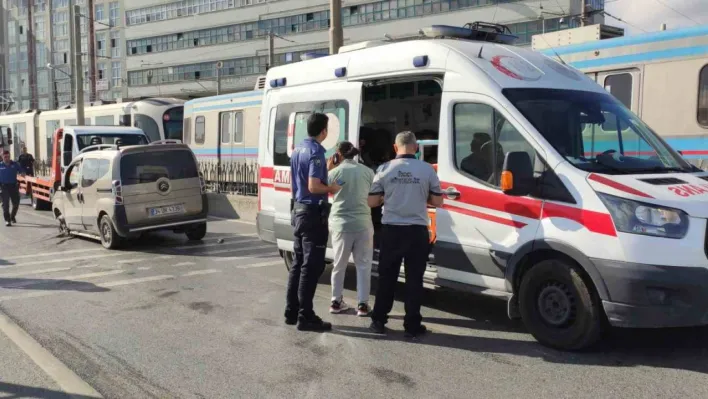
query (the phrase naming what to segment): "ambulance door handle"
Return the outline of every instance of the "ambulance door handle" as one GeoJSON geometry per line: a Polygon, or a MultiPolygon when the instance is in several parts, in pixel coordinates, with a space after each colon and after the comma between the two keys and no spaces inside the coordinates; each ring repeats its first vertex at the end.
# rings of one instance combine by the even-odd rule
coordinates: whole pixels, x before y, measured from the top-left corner
{"type": "Polygon", "coordinates": [[[444,191],[444,195],[449,199],[455,200],[460,197],[460,193],[455,187],[451,186],[444,191]]]}

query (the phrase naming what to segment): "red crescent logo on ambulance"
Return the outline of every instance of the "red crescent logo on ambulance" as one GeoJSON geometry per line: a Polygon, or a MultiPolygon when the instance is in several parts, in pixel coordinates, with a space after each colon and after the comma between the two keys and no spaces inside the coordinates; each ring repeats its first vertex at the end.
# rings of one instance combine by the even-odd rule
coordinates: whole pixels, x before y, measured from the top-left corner
{"type": "Polygon", "coordinates": [[[514,57],[501,55],[497,55],[492,58],[491,62],[494,67],[501,72],[510,77],[519,80],[532,81],[540,79],[542,75],[542,73],[532,65],[525,61],[514,57]]]}

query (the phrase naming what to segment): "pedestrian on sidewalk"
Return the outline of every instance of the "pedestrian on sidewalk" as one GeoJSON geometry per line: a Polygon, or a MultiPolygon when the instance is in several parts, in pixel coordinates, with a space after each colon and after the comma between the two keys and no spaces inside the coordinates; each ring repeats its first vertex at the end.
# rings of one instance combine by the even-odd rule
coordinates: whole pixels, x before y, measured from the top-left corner
{"type": "Polygon", "coordinates": [[[327,168],[325,155],[326,149],[320,144],[326,139],[329,119],[324,113],[312,113],[307,122],[307,137],[294,149],[291,159],[291,182],[292,188],[291,211],[291,223],[294,228],[294,257],[290,270],[287,288],[285,316],[285,324],[297,324],[298,330],[315,331],[324,331],[331,330],[332,325],[316,315],[313,309],[313,300],[319,279],[325,268],[325,254],[329,236],[328,219],[331,208],[327,194],[336,194],[340,188],[336,183],[328,184],[327,168]]]}
{"type": "Polygon", "coordinates": [[[5,225],[9,227],[12,223],[16,223],[16,217],[20,200],[19,189],[17,175],[25,176],[24,170],[19,163],[12,161],[9,151],[5,150],[2,154],[3,161],[0,165],[0,185],[2,189],[1,195],[2,199],[3,216],[5,221],[5,225]],[[10,204],[12,204],[12,209],[10,212],[10,204]]]}
{"type": "Polygon", "coordinates": [[[368,167],[353,160],[360,152],[352,143],[345,141],[339,143],[335,154],[328,160],[329,180],[342,183],[340,191],[334,195],[329,222],[330,231],[334,253],[334,265],[331,277],[332,299],[329,313],[340,313],[349,309],[349,305],[343,299],[344,280],[350,256],[353,255],[357,276],[357,316],[368,316],[370,312],[368,303],[370,292],[372,259],[373,253],[373,227],[371,213],[367,200],[375,173],[368,167]]]}
{"type": "Polygon", "coordinates": [[[404,328],[407,337],[415,337],[428,331],[422,322],[420,311],[423,292],[423,278],[429,254],[430,238],[428,228],[429,219],[427,205],[439,207],[443,201],[439,178],[431,165],[415,158],[418,147],[415,135],[411,132],[407,131],[397,134],[394,146],[396,158],[384,164],[377,170],[368,199],[368,205],[373,208],[383,205],[382,230],[378,270],[379,278],[375,304],[372,314],[371,330],[381,335],[386,332],[385,326],[394,301],[394,293],[403,260],[405,268],[405,283],[406,287],[404,328]]]}

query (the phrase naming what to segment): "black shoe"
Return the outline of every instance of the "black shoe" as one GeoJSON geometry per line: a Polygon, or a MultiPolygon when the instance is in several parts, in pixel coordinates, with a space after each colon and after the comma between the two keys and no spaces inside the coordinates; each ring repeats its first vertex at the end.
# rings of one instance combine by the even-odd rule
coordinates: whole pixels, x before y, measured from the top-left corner
{"type": "Polygon", "coordinates": [[[314,316],[308,320],[301,318],[298,319],[297,329],[301,331],[312,331],[319,332],[328,331],[332,329],[332,324],[328,322],[324,322],[319,316],[314,316]]]}
{"type": "Polygon", "coordinates": [[[15,218],[16,217],[12,217],[11,222],[16,224],[17,222],[15,218]]]}
{"type": "Polygon", "coordinates": [[[372,321],[369,328],[371,331],[377,334],[386,334],[386,329],[385,324],[379,321],[372,321]]]}
{"type": "Polygon", "coordinates": [[[284,316],[285,318],[285,323],[288,325],[293,325],[297,324],[298,318],[297,312],[294,313],[296,314],[291,314],[287,312],[286,312],[284,316]]]}
{"type": "Polygon", "coordinates": [[[426,326],[421,324],[416,328],[410,329],[405,331],[405,337],[409,338],[413,338],[426,334],[428,330],[426,326]]]}
{"type": "Polygon", "coordinates": [[[11,223],[12,222],[9,221],[5,222],[5,225],[8,227],[12,226],[11,225],[11,223]]]}

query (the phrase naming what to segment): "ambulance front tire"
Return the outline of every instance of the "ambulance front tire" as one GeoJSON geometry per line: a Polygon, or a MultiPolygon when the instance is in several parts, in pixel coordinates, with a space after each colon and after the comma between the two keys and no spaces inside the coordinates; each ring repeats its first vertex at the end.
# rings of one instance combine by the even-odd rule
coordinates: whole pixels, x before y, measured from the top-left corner
{"type": "Polygon", "coordinates": [[[603,312],[600,299],[596,294],[592,285],[587,283],[580,268],[568,261],[560,259],[548,259],[539,262],[528,270],[523,276],[519,289],[519,310],[524,324],[538,342],[544,345],[561,350],[582,350],[592,345],[600,338],[603,327],[603,312]]]}

